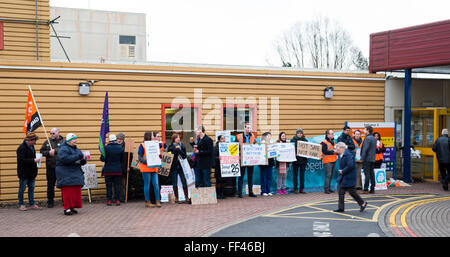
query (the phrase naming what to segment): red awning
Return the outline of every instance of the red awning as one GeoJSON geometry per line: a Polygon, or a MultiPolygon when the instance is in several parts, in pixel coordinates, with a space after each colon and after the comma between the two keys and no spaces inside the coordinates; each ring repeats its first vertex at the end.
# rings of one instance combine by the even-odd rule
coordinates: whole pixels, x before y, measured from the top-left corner
{"type": "Polygon", "coordinates": [[[374,73],[380,71],[387,71],[431,67],[440,66],[440,70],[445,69],[450,69],[450,20],[446,20],[437,22],[376,33],[370,34],[370,43],[369,72],[374,73]]]}

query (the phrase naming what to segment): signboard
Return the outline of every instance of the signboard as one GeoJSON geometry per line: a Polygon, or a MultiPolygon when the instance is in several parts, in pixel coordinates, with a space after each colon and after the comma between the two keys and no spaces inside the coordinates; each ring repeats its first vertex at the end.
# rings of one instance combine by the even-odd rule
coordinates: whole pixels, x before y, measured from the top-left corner
{"type": "Polygon", "coordinates": [[[145,141],[144,144],[146,156],[147,165],[149,168],[156,167],[160,167],[162,164],[160,157],[159,157],[161,153],[160,154],[159,142],[157,141],[145,141]]]}
{"type": "Polygon", "coordinates": [[[394,171],[394,165],[396,157],[395,136],[395,122],[348,122],[347,124],[351,129],[350,136],[353,137],[356,130],[360,130],[362,138],[366,137],[364,136],[364,130],[366,126],[373,126],[373,132],[378,132],[381,136],[382,141],[387,151],[383,155],[383,163],[386,163],[386,171],[394,171]]]}
{"type": "Polygon", "coordinates": [[[195,182],[195,175],[194,171],[190,166],[188,160],[186,159],[181,158],[181,156],[178,156],[180,164],[184,173],[188,187],[194,184],[195,182]]]}
{"type": "Polygon", "coordinates": [[[282,162],[295,162],[296,160],[295,144],[293,143],[279,143],[278,146],[278,154],[277,161],[282,162]]]}
{"type": "Polygon", "coordinates": [[[240,168],[239,144],[240,143],[219,143],[219,157],[221,172],[221,176],[224,177],[238,177],[241,175],[240,168]]]}
{"type": "Polygon", "coordinates": [[[268,162],[267,157],[267,149],[266,144],[242,144],[242,153],[241,166],[246,166],[267,165],[268,162]]]}
{"type": "Polygon", "coordinates": [[[162,152],[161,155],[162,156],[161,161],[161,167],[158,168],[158,174],[162,175],[163,176],[169,176],[172,163],[173,163],[174,156],[175,155],[167,152],[162,152]]]}
{"type": "Polygon", "coordinates": [[[267,157],[268,159],[277,157],[278,155],[278,144],[268,144],[267,147],[267,157]]]}
{"type": "Polygon", "coordinates": [[[93,189],[98,188],[98,182],[96,169],[96,165],[94,164],[87,164],[81,166],[82,170],[84,173],[84,179],[85,183],[82,188],[83,189],[93,189]]]}
{"type": "MultiPolygon", "coordinates": [[[[375,177],[375,190],[387,190],[386,171],[385,169],[374,169],[375,177]]],[[[364,171],[362,168],[361,173],[361,175],[362,185],[364,189],[365,179],[364,171]]],[[[370,188],[370,183],[369,186],[368,188],[370,188]]]]}
{"type": "Polygon", "coordinates": [[[225,138],[225,142],[227,143],[231,142],[231,131],[227,130],[225,131],[216,131],[216,135],[215,133],[216,138],[215,138],[217,141],[218,137],[218,136],[223,135],[225,138]]]}
{"type": "Polygon", "coordinates": [[[321,160],[322,156],[322,148],[320,144],[307,142],[303,141],[297,141],[297,156],[310,158],[318,160],[321,160]]]}
{"type": "Polygon", "coordinates": [[[215,204],[217,203],[216,192],[215,186],[213,187],[205,187],[193,188],[190,190],[191,200],[191,204],[193,205],[208,204],[215,204]]]}

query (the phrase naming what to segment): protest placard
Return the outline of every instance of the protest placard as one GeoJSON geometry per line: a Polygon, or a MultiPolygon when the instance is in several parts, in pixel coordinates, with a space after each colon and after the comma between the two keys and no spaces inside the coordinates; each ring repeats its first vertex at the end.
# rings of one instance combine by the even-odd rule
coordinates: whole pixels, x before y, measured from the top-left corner
{"type": "Polygon", "coordinates": [[[182,156],[178,156],[180,164],[184,173],[188,187],[194,184],[195,182],[195,174],[193,169],[191,168],[189,163],[187,159],[184,159],[180,157],[182,156]]]}
{"type": "Polygon", "coordinates": [[[145,148],[147,165],[149,168],[156,167],[160,167],[162,163],[160,157],[159,157],[161,153],[160,154],[159,142],[157,141],[144,141],[144,146],[145,148]]]}
{"type": "Polygon", "coordinates": [[[227,143],[231,142],[231,131],[227,130],[223,131],[216,131],[215,135],[216,137],[216,141],[220,135],[224,136],[225,140],[226,144],[227,143]]]}
{"type": "Polygon", "coordinates": [[[85,182],[82,188],[83,189],[93,189],[98,188],[98,180],[97,176],[96,165],[94,164],[85,164],[87,165],[82,165],[81,167],[84,173],[84,180],[85,182]]]}
{"type": "Polygon", "coordinates": [[[217,204],[216,191],[215,187],[200,187],[198,188],[193,188],[190,190],[191,200],[191,204],[193,205],[208,204],[217,204]]]}
{"type": "Polygon", "coordinates": [[[279,143],[277,148],[278,152],[277,161],[280,162],[292,162],[296,161],[296,156],[295,147],[294,143],[279,143]]]}
{"type": "Polygon", "coordinates": [[[219,143],[219,156],[221,172],[221,176],[224,177],[237,177],[241,175],[240,170],[239,143],[219,143]]]}
{"type": "MultiPolygon", "coordinates": [[[[375,190],[387,190],[386,170],[387,169],[374,169],[375,179],[375,190]]],[[[365,178],[364,169],[361,170],[361,176],[362,186],[364,189],[365,182],[365,178]]],[[[370,181],[369,183],[369,187],[371,185],[370,181]]]]}
{"type": "Polygon", "coordinates": [[[266,144],[242,144],[242,155],[241,166],[250,166],[263,165],[267,165],[268,161],[267,156],[267,149],[266,144]]]}
{"type": "Polygon", "coordinates": [[[267,147],[267,157],[268,159],[277,157],[278,155],[278,145],[280,144],[268,144],[267,147]]]}
{"type": "Polygon", "coordinates": [[[314,159],[319,160],[321,160],[322,156],[322,149],[320,144],[313,143],[302,141],[297,141],[297,156],[305,157],[314,159]]]}
{"type": "Polygon", "coordinates": [[[162,175],[163,176],[169,176],[170,171],[172,163],[173,163],[174,154],[173,154],[166,152],[162,152],[161,155],[162,156],[161,161],[161,167],[158,168],[158,174],[162,175]]]}

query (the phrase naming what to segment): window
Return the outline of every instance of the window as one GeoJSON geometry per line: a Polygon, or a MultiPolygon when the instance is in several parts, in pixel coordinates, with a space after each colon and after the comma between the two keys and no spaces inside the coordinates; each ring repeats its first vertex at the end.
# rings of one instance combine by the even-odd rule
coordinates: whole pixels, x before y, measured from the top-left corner
{"type": "Polygon", "coordinates": [[[222,111],[223,111],[222,120],[222,130],[230,130],[232,135],[236,135],[236,134],[244,132],[244,126],[245,122],[249,122],[252,126],[253,133],[257,131],[256,124],[256,106],[252,105],[224,105],[222,111]]]}
{"type": "Polygon", "coordinates": [[[187,106],[185,105],[172,105],[168,104],[162,106],[163,123],[163,139],[168,146],[172,142],[171,138],[174,133],[179,133],[181,137],[181,141],[186,147],[187,152],[192,152],[193,149],[189,142],[189,137],[195,137],[195,130],[201,123],[201,111],[199,107],[192,105],[187,106]]]}
{"type": "Polygon", "coordinates": [[[120,35],[119,38],[119,43],[122,44],[131,44],[135,45],[136,43],[136,37],[134,36],[128,36],[120,35]]]}

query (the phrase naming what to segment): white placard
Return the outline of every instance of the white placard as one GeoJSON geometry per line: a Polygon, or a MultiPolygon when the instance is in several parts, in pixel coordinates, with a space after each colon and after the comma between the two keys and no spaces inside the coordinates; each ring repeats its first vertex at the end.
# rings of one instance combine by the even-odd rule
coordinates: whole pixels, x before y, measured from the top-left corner
{"type": "Polygon", "coordinates": [[[183,171],[185,176],[188,187],[193,184],[195,183],[195,175],[194,171],[190,166],[188,160],[186,159],[181,158],[181,156],[178,156],[180,165],[181,165],[183,171]]]}
{"type": "Polygon", "coordinates": [[[83,186],[82,189],[93,189],[98,188],[98,181],[96,169],[96,165],[94,164],[85,164],[87,165],[82,165],[81,167],[84,173],[84,181],[85,181],[83,186]]]}
{"type": "Polygon", "coordinates": [[[266,144],[262,143],[264,144],[242,144],[242,155],[241,166],[246,166],[267,165],[268,160],[267,157],[267,151],[266,144]]]}
{"type": "MultiPolygon", "coordinates": [[[[387,190],[387,186],[386,173],[385,169],[374,169],[375,179],[375,190],[387,190]]],[[[364,170],[362,168],[361,172],[361,176],[362,186],[364,189],[365,179],[364,170]]],[[[370,188],[370,183],[369,186],[368,188],[370,188]]]]}
{"type": "Polygon", "coordinates": [[[160,157],[159,158],[160,154],[159,142],[157,141],[144,141],[144,144],[146,156],[147,165],[149,168],[156,167],[160,167],[162,164],[160,157]]]}
{"type": "Polygon", "coordinates": [[[298,159],[296,159],[295,145],[294,143],[279,143],[278,146],[278,152],[277,161],[280,162],[294,162],[298,159]]]}

